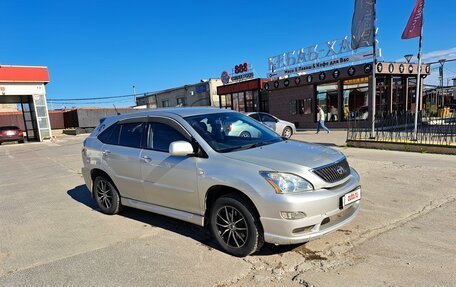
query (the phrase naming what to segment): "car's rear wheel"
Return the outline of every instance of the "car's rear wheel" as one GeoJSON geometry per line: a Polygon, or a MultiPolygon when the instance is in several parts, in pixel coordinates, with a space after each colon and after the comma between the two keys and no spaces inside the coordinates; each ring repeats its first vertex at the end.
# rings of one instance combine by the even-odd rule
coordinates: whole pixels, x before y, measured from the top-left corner
{"type": "Polygon", "coordinates": [[[259,220],[253,208],[247,200],[235,195],[228,195],[218,198],[215,202],[211,211],[210,224],[212,233],[216,240],[225,252],[235,256],[242,257],[246,256],[261,248],[264,242],[262,230],[259,220]]]}
{"type": "Polygon", "coordinates": [[[283,131],[282,136],[286,138],[290,138],[291,137],[293,133],[291,128],[289,127],[285,127],[283,131]]]}
{"type": "Polygon", "coordinates": [[[250,138],[251,136],[251,134],[247,131],[243,131],[240,133],[240,137],[250,138]]]}
{"type": "Polygon", "coordinates": [[[112,215],[120,212],[122,208],[118,191],[110,179],[103,176],[97,176],[94,181],[93,186],[93,194],[96,201],[101,211],[104,213],[112,215]]]}

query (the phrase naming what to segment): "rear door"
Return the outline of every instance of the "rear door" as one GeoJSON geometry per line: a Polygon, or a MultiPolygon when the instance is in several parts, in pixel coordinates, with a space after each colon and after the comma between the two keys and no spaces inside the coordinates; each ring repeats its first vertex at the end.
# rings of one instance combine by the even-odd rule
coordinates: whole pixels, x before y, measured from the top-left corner
{"type": "Polygon", "coordinates": [[[130,122],[121,122],[112,127],[112,133],[104,138],[102,136],[98,138],[105,144],[102,147],[102,163],[105,169],[111,177],[119,191],[122,197],[137,199],[141,196],[142,190],[140,167],[141,141],[145,132],[146,123],[139,120],[130,120],[130,122]]]}
{"type": "Polygon", "coordinates": [[[197,214],[201,212],[198,198],[197,177],[197,165],[198,157],[190,156],[173,156],[169,154],[169,146],[171,142],[178,141],[191,141],[190,137],[180,125],[173,121],[161,118],[163,119],[151,119],[147,127],[147,137],[145,143],[145,147],[142,151],[141,156],[141,174],[143,182],[143,195],[142,200],[153,204],[197,214]]]}

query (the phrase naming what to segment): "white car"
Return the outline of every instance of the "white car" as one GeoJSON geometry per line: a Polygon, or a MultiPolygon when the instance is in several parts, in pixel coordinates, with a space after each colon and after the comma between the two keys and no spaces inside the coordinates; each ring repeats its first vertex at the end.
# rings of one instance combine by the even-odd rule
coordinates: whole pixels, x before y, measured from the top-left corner
{"type": "Polygon", "coordinates": [[[262,112],[250,112],[245,114],[252,118],[262,123],[273,130],[278,134],[281,135],[286,138],[290,138],[296,131],[296,128],[294,124],[290,122],[282,120],[279,119],[270,114],[262,112]]]}
{"type": "Polygon", "coordinates": [[[251,138],[260,138],[262,135],[260,131],[251,125],[241,120],[236,121],[228,124],[226,127],[227,134],[230,136],[235,136],[251,138]]]}

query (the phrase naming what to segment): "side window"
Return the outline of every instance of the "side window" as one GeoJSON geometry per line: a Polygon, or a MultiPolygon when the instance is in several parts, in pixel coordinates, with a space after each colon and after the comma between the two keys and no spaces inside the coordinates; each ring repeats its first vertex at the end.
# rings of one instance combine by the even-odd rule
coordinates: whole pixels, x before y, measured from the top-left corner
{"type": "Polygon", "coordinates": [[[257,113],[253,113],[255,114],[250,114],[249,116],[254,119],[258,121],[260,121],[259,116],[257,113]]]}
{"type": "Polygon", "coordinates": [[[121,127],[119,139],[119,145],[127,147],[140,148],[141,146],[141,142],[142,136],[144,133],[144,123],[125,123],[127,124],[122,124],[120,125],[121,127]]]}
{"type": "Polygon", "coordinates": [[[113,124],[103,131],[98,135],[98,139],[102,142],[106,144],[114,144],[114,145],[118,144],[118,140],[120,131],[120,125],[114,124],[113,124]]]}
{"type": "Polygon", "coordinates": [[[149,130],[147,142],[147,147],[154,150],[166,152],[169,152],[169,146],[172,142],[177,141],[188,141],[181,133],[172,127],[166,124],[160,123],[149,123],[149,130]]]}
{"type": "Polygon", "coordinates": [[[274,118],[271,116],[267,114],[261,114],[262,121],[265,122],[274,122],[274,123],[276,122],[275,118],[274,118]]]}

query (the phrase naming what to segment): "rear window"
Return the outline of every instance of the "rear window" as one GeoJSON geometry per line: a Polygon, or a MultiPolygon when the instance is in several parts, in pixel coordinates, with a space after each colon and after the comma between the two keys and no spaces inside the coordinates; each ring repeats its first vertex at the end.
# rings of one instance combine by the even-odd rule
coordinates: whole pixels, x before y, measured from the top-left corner
{"type": "Polygon", "coordinates": [[[2,126],[1,128],[0,126],[0,130],[18,130],[20,129],[16,126],[2,126]]]}
{"type": "Polygon", "coordinates": [[[106,144],[115,145],[138,148],[141,146],[141,140],[144,133],[144,123],[127,123],[125,124],[114,124],[107,128],[98,135],[98,139],[102,142],[106,144]]]}
{"type": "Polygon", "coordinates": [[[144,123],[128,123],[126,124],[122,124],[119,139],[119,145],[129,147],[140,148],[142,136],[144,132],[144,123]]]}

